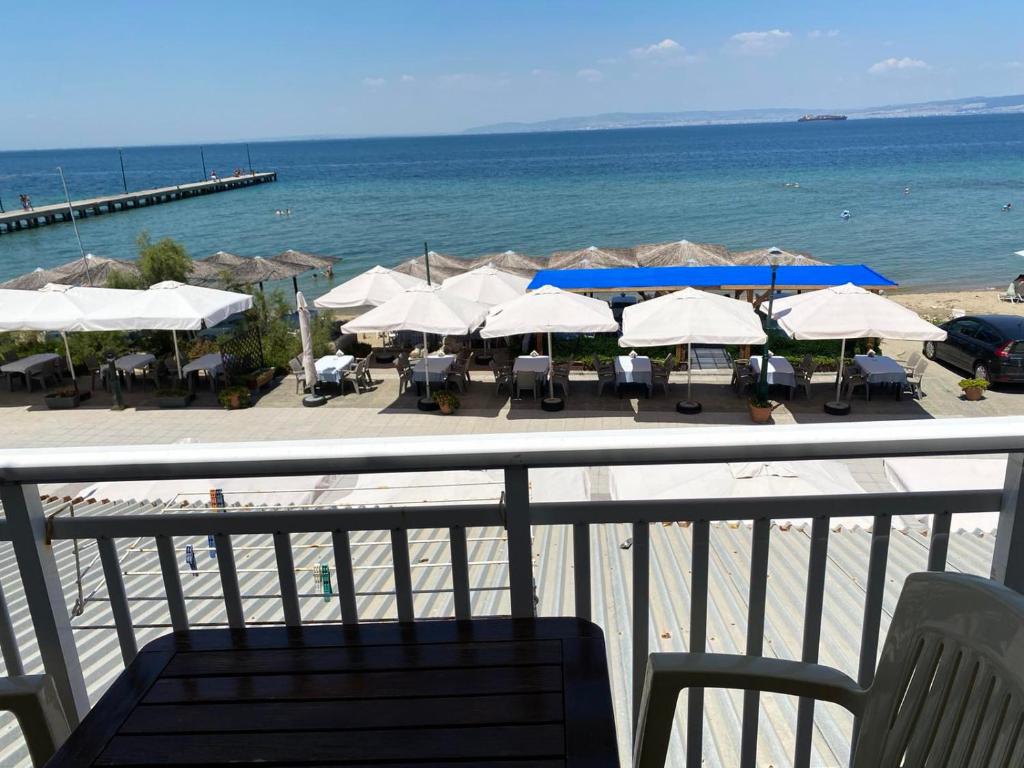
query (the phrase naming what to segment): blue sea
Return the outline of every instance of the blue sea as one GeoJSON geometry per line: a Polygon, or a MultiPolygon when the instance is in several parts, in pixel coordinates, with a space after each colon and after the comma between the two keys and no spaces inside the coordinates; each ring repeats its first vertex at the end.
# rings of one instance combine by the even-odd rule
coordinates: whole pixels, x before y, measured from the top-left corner
{"type": "MultiPolygon", "coordinates": [[[[507,249],[538,255],[587,245],[622,246],[682,239],[719,243],[736,250],[771,245],[805,252],[831,263],[866,263],[904,286],[959,288],[1004,285],[1024,269],[1024,260],[1012,253],[1024,248],[1024,115],[691,127],[536,134],[456,136],[251,143],[249,149],[254,168],[279,172],[276,183],[81,221],[79,231],[87,252],[132,259],[139,231],[180,240],[195,258],[223,250],[244,255],[272,255],[289,248],[342,257],[334,282],[377,264],[392,266],[422,253],[425,240],[436,251],[467,257],[507,249]],[[290,217],[274,215],[287,207],[290,217]]],[[[10,210],[24,192],[38,205],[63,199],[56,167],[63,167],[73,199],[123,190],[117,148],[0,152],[0,201],[10,210]]],[[[196,181],[214,169],[223,177],[248,164],[245,144],[193,146],[133,147],[122,150],[129,190],[196,181]]],[[[69,223],[0,235],[0,280],[76,258],[79,248],[69,223]]],[[[315,297],[331,287],[325,278],[304,277],[302,286],[315,297]]]]}

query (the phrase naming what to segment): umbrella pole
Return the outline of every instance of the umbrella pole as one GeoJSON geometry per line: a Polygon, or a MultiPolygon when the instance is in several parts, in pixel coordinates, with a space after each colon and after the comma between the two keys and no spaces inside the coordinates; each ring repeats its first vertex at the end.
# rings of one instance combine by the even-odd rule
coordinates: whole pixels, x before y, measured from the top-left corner
{"type": "Polygon", "coordinates": [[[430,401],[431,397],[430,390],[428,356],[428,341],[426,331],[423,334],[423,355],[422,355],[424,367],[425,390],[426,396],[426,400],[430,401]]]}
{"type": "Polygon", "coordinates": [[[847,415],[850,411],[850,404],[841,400],[841,396],[842,376],[844,367],[845,355],[845,338],[842,340],[839,361],[837,368],[836,397],[834,401],[825,403],[825,412],[831,415],[847,415]]]}
{"type": "Polygon", "coordinates": [[[66,332],[61,331],[61,336],[65,345],[66,358],[69,368],[69,373],[72,379],[74,385],[77,391],[77,377],[75,373],[74,365],[70,351],[69,344],[66,332]]]}
{"type": "Polygon", "coordinates": [[[182,368],[176,330],[172,330],[172,335],[175,354],[178,378],[180,382],[182,379],[182,368]]]}
{"type": "Polygon", "coordinates": [[[840,402],[841,392],[842,375],[843,371],[845,358],[845,339],[843,339],[841,343],[841,350],[837,372],[836,398],[836,402],[840,402]]]}
{"type": "Polygon", "coordinates": [[[692,342],[687,342],[687,399],[684,401],[677,402],[676,408],[677,412],[686,415],[693,415],[701,412],[703,406],[692,399],[692,342]]]}
{"type": "Polygon", "coordinates": [[[552,336],[551,332],[548,332],[547,337],[548,344],[549,362],[548,378],[549,382],[549,397],[554,400],[553,369],[553,349],[552,336]]]}

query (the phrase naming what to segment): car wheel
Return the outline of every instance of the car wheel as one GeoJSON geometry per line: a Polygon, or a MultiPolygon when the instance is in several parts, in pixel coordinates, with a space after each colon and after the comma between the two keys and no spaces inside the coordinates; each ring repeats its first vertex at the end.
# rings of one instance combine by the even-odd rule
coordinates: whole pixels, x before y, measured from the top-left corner
{"type": "Polygon", "coordinates": [[[983,363],[976,363],[973,369],[973,378],[978,379],[989,381],[989,375],[987,365],[983,363]]]}
{"type": "Polygon", "coordinates": [[[931,341],[927,341],[924,345],[923,353],[926,358],[930,360],[935,360],[935,344],[931,341]]]}

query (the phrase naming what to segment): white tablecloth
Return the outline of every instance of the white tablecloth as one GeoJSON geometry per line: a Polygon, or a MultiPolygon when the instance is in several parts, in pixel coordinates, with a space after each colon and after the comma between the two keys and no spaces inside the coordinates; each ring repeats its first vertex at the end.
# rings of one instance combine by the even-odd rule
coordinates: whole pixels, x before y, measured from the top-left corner
{"type": "Polygon", "coordinates": [[[652,382],[652,374],[650,357],[644,356],[632,357],[628,356],[619,356],[614,359],[614,366],[616,378],[616,384],[631,383],[643,383],[650,389],[652,382]]]}
{"type": "MultiPolygon", "coordinates": [[[[767,379],[768,385],[777,385],[789,387],[795,387],[796,381],[794,369],[788,360],[780,356],[772,356],[769,360],[767,379]]],[[[757,379],[760,375],[761,363],[761,356],[750,357],[750,366],[757,379]]]]}
{"type": "Polygon", "coordinates": [[[513,373],[518,373],[522,371],[531,371],[547,375],[550,365],[550,360],[549,356],[543,355],[534,356],[526,355],[517,357],[513,365],[513,373]]]}
{"type": "Polygon", "coordinates": [[[425,382],[425,370],[429,371],[430,381],[433,382],[444,381],[456,359],[455,355],[445,355],[441,356],[431,356],[425,359],[420,359],[413,363],[413,382],[425,382]]]}
{"type": "Polygon", "coordinates": [[[182,367],[182,373],[186,376],[191,373],[200,371],[204,371],[210,374],[218,373],[223,369],[224,363],[222,353],[216,352],[204,355],[190,362],[182,367]]]}
{"type": "Polygon", "coordinates": [[[29,374],[40,367],[51,361],[60,359],[59,355],[52,353],[39,353],[4,364],[0,367],[0,371],[7,373],[29,374]]]}
{"type": "Polygon", "coordinates": [[[154,355],[149,353],[135,353],[123,356],[115,360],[115,367],[122,372],[129,373],[139,369],[143,369],[153,363],[156,359],[154,355]]]}
{"type": "Polygon", "coordinates": [[[870,384],[883,383],[905,383],[907,379],[905,370],[901,364],[894,359],[884,356],[856,355],[853,360],[864,373],[870,384]]]}
{"type": "Polygon", "coordinates": [[[335,354],[322,357],[316,360],[314,364],[317,374],[317,380],[320,381],[340,384],[344,377],[345,372],[353,366],[355,360],[352,355],[337,355],[335,354]]]}

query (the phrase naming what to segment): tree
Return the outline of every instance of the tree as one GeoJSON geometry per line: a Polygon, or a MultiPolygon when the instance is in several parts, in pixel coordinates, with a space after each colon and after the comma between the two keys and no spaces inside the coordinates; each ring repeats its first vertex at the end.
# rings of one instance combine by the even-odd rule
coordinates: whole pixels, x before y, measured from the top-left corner
{"type": "Polygon", "coordinates": [[[106,288],[123,289],[143,289],[147,287],[142,277],[124,270],[113,270],[108,273],[105,285],[106,288]]]}
{"type": "Polygon", "coordinates": [[[147,231],[142,231],[136,241],[139,254],[139,267],[144,285],[148,287],[154,284],[169,280],[184,282],[192,269],[192,262],[185,249],[180,243],[166,237],[153,244],[147,231]]]}

